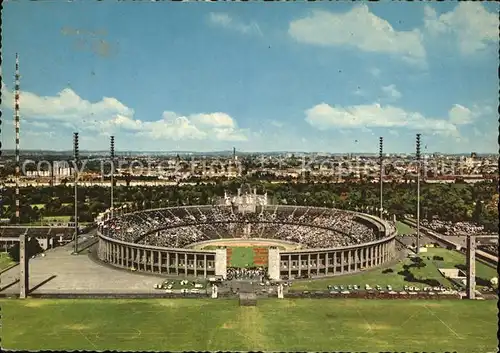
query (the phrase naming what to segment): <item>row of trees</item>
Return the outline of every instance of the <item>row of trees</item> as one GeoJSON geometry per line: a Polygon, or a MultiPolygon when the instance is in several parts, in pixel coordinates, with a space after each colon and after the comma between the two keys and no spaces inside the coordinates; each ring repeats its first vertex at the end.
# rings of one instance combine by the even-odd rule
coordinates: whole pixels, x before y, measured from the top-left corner
{"type": "MultiPolygon", "coordinates": [[[[498,217],[496,184],[492,182],[483,182],[474,184],[421,184],[421,217],[430,219],[435,216],[442,220],[459,221],[471,221],[484,225],[493,232],[497,230],[498,217]]],[[[323,206],[377,213],[380,202],[379,195],[379,185],[367,182],[354,184],[296,183],[273,183],[264,181],[251,182],[251,187],[257,187],[259,193],[267,192],[270,202],[278,204],[323,206]]],[[[126,203],[138,209],[199,204],[211,204],[224,195],[224,191],[235,195],[241,184],[250,182],[243,177],[231,181],[206,184],[171,186],[125,186],[115,187],[114,196],[115,206],[126,203]]],[[[58,216],[70,216],[74,214],[74,204],[73,187],[55,186],[41,188],[29,187],[21,189],[21,223],[35,222],[43,217],[58,216]]],[[[416,188],[414,184],[393,184],[389,183],[384,185],[383,198],[383,208],[389,214],[399,216],[416,213],[416,188]]],[[[92,221],[96,215],[110,206],[110,188],[94,186],[92,187],[80,187],[78,195],[78,206],[80,221],[92,221]]],[[[14,189],[5,189],[3,197],[3,218],[12,218],[14,214],[14,189]]]]}

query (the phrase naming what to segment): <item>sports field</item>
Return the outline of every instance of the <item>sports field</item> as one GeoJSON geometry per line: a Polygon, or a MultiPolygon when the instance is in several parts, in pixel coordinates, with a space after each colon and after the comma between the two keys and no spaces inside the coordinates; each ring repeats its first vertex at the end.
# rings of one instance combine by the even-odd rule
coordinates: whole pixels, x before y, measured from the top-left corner
{"type": "Polygon", "coordinates": [[[254,260],[254,251],[253,247],[243,247],[238,246],[234,247],[231,247],[227,249],[228,262],[230,267],[236,267],[240,268],[247,267],[252,267],[255,265],[254,260]]]}
{"type": "Polygon", "coordinates": [[[203,250],[215,250],[222,247],[226,249],[227,253],[227,262],[230,267],[240,268],[257,267],[267,267],[268,263],[268,253],[269,247],[274,246],[282,250],[291,249],[296,249],[298,245],[293,243],[286,244],[282,242],[274,241],[250,239],[231,239],[227,240],[220,240],[208,243],[196,244],[192,248],[203,250]]]}
{"type": "MultiPolygon", "coordinates": [[[[227,261],[230,267],[242,268],[249,267],[255,267],[254,258],[254,252],[253,247],[241,246],[226,246],[227,256],[227,261]]],[[[204,247],[203,246],[203,250],[214,250],[220,247],[219,246],[213,245],[209,245],[204,247]]]]}
{"type": "Polygon", "coordinates": [[[496,346],[497,315],[496,301],[439,300],[435,301],[331,299],[309,299],[285,300],[271,299],[259,300],[257,307],[239,307],[237,300],[203,300],[181,299],[137,300],[69,300],[29,299],[27,300],[0,300],[2,311],[2,346],[8,349],[31,350],[44,349],[71,350],[75,349],[96,350],[157,350],[170,351],[193,350],[219,350],[244,351],[253,350],[276,351],[452,351],[474,353],[494,352],[496,346]]]}

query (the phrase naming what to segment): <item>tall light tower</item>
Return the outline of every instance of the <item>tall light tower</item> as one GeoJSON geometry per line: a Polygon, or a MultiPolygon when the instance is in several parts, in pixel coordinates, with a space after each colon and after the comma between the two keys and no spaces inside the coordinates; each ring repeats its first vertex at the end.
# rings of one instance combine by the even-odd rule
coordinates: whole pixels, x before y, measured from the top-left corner
{"type": "MultiPolygon", "coordinates": [[[[4,186],[3,181],[0,177],[0,218],[4,217],[3,216],[3,198],[4,186]]],[[[2,120],[2,116],[0,113],[0,158],[1,160],[2,152],[2,132],[1,128],[2,120]]]]}
{"type": "Polygon", "coordinates": [[[114,136],[110,136],[110,148],[111,168],[111,174],[110,178],[111,182],[110,196],[111,200],[110,199],[111,218],[113,218],[114,212],[114,172],[115,162],[114,164],[115,159],[114,138],[114,136]]]}
{"type": "Polygon", "coordinates": [[[16,224],[20,224],[20,194],[19,190],[20,168],[20,148],[19,150],[20,142],[20,116],[19,112],[20,102],[20,85],[19,62],[19,57],[16,52],[15,73],[15,107],[14,111],[15,129],[15,162],[16,160],[15,169],[15,207],[16,205],[15,214],[16,224]]]}
{"type": "Polygon", "coordinates": [[[75,234],[74,245],[74,254],[78,254],[78,195],[78,176],[79,154],[79,135],[77,131],[73,135],[73,141],[74,173],[74,230],[75,234]]]}
{"type": "Polygon", "coordinates": [[[383,176],[384,172],[383,163],[383,137],[379,137],[379,153],[380,173],[380,213],[379,215],[382,220],[383,214],[383,176]]]}
{"type": "Polygon", "coordinates": [[[419,254],[420,252],[420,174],[421,170],[420,161],[421,154],[420,156],[421,149],[420,151],[421,139],[421,134],[416,134],[416,159],[417,181],[417,217],[416,224],[417,222],[416,243],[416,253],[419,254]]]}

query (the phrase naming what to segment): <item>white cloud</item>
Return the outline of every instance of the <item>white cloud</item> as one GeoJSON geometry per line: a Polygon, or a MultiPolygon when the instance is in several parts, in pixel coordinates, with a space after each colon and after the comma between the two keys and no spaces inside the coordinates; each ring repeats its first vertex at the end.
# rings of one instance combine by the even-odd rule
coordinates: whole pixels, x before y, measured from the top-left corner
{"type": "Polygon", "coordinates": [[[468,125],[476,122],[480,119],[493,119],[493,110],[490,106],[484,105],[479,105],[475,104],[468,108],[459,104],[455,104],[449,111],[449,117],[451,122],[456,125],[468,125]]]}
{"type": "Polygon", "coordinates": [[[384,86],[382,87],[382,91],[391,99],[396,100],[402,97],[402,94],[399,92],[394,84],[390,84],[392,85],[384,86]]]}
{"type": "Polygon", "coordinates": [[[440,40],[447,40],[447,36],[451,36],[458,46],[462,54],[468,55],[473,54],[484,49],[491,43],[498,43],[498,24],[499,26],[498,14],[487,11],[480,3],[474,2],[460,2],[453,10],[438,16],[435,10],[427,4],[424,9],[424,21],[426,32],[432,36],[439,37],[440,40]]]}
{"type": "Polygon", "coordinates": [[[312,126],[320,130],[327,130],[335,128],[353,129],[368,128],[404,128],[425,131],[431,131],[435,134],[453,136],[460,136],[456,125],[451,122],[451,110],[449,119],[435,119],[426,117],[417,112],[408,112],[400,108],[388,105],[382,107],[380,104],[362,105],[343,107],[333,107],[325,103],[322,103],[311,108],[306,111],[306,121],[312,126]]]}
{"type": "Polygon", "coordinates": [[[354,7],[346,13],[334,13],[318,10],[314,11],[307,17],[292,21],[289,26],[288,34],[298,42],[322,46],[337,46],[346,45],[355,47],[363,51],[385,53],[397,55],[410,62],[420,64],[425,63],[426,53],[422,43],[422,36],[418,28],[411,31],[396,31],[389,22],[372,14],[365,4],[354,7]]]}
{"type": "MultiPolygon", "coordinates": [[[[81,99],[73,90],[66,88],[53,97],[39,96],[29,92],[22,91],[20,97],[22,104],[22,115],[37,119],[49,118],[51,120],[63,121],[76,123],[89,120],[102,119],[118,114],[129,116],[134,114],[134,111],[124,105],[115,98],[103,97],[101,101],[94,103],[81,99]]],[[[2,84],[2,105],[13,108],[14,97],[12,92],[8,90],[4,84],[2,84]]]]}
{"type": "Polygon", "coordinates": [[[269,124],[275,127],[280,128],[284,126],[284,123],[274,120],[272,120],[268,123],[271,123],[269,124]]]}
{"type": "Polygon", "coordinates": [[[214,113],[210,114],[197,114],[192,116],[191,119],[196,123],[200,125],[216,128],[234,128],[235,124],[234,120],[228,115],[224,113],[214,113]]]}
{"type": "Polygon", "coordinates": [[[259,26],[256,22],[244,23],[231,17],[228,13],[219,13],[211,12],[208,19],[211,24],[217,26],[225,28],[234,30],[243,34],[251,34],[262,35],[262,32],[259,26]]]}
{"type": "Polygon", "coordinates": [[[454,124],[468,124],[472,122],[473,116],[471,110],[461,105],[455,104],[451,109],[449,113],[450,118],[450,122],[454,124]]]}
{"type": "MultiPolygon", "coordinates": [[[[134,110],[126,106],[114,98],[104,97],[100,102],[92,103],[79,97],[75,92],[68,88],[52,97],[41,97],[29,92],[21,92],[20,97],[21,103],[21,115],[23,119],[23,124],[42,130],[62,128],[89,131],[106,135],[119,132],[132,133],[151,139],[192,140],[241,141],[247,140],[246,131],[238,128],[235,120],[227,114],[222,112],[193,114],[188,116],[184,116],[166,110],[158,121],[142,121],[134,118],[134,110]]],[[[2,106],[13,109],[13,94],[2,84],[2,106]]]]}

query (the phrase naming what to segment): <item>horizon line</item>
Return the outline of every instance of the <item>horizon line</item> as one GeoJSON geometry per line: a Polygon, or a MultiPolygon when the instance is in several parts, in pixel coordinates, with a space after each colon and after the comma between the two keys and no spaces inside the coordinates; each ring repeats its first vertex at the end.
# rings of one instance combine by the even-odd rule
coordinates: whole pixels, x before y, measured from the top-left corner
{"type": "MultiPolygon", "coordinates": [[[[379,152],[357,152],[349,151],[341,152],[319,151],[304,151],[282,150],[256,151],[245,151],[236,149],[236,154],[241,153],[247,154],[264,153],[290,153],[288,154],[301,153],[310,154],[314,153],[321,154],[321,153],[328,154],[368,154],[379,155],[379,152]]],[[[115,150],[115,153],[194,153],[198,154],[207,153],[233,153],[233,150],[210,150],[206,151],[192,150],[125,150],[119,151],[115,150]]],[[[424,154],[460,155],[475,153],[479,154],[495,155],[499,152],[481,152],[477,151],[459,152],[444,152],[434,151],[423,153],[424,154]]],[[[72,149],[61,150],[47,149],[23,149],[24,152],[37,152],[60,153],[73,153],[72,149]]],[[[87,149],[83,150],[80,150],[80,153],[109,153],[109,150],[94,150],[87,149]]],[[[386,151],[382,154],[415,154],[415,152],[406,152],[402,151],[398,152],[388,152],[386,151]]],[[[3,149],[3,152],[15,152],[15,149],[3,149]]]]}

